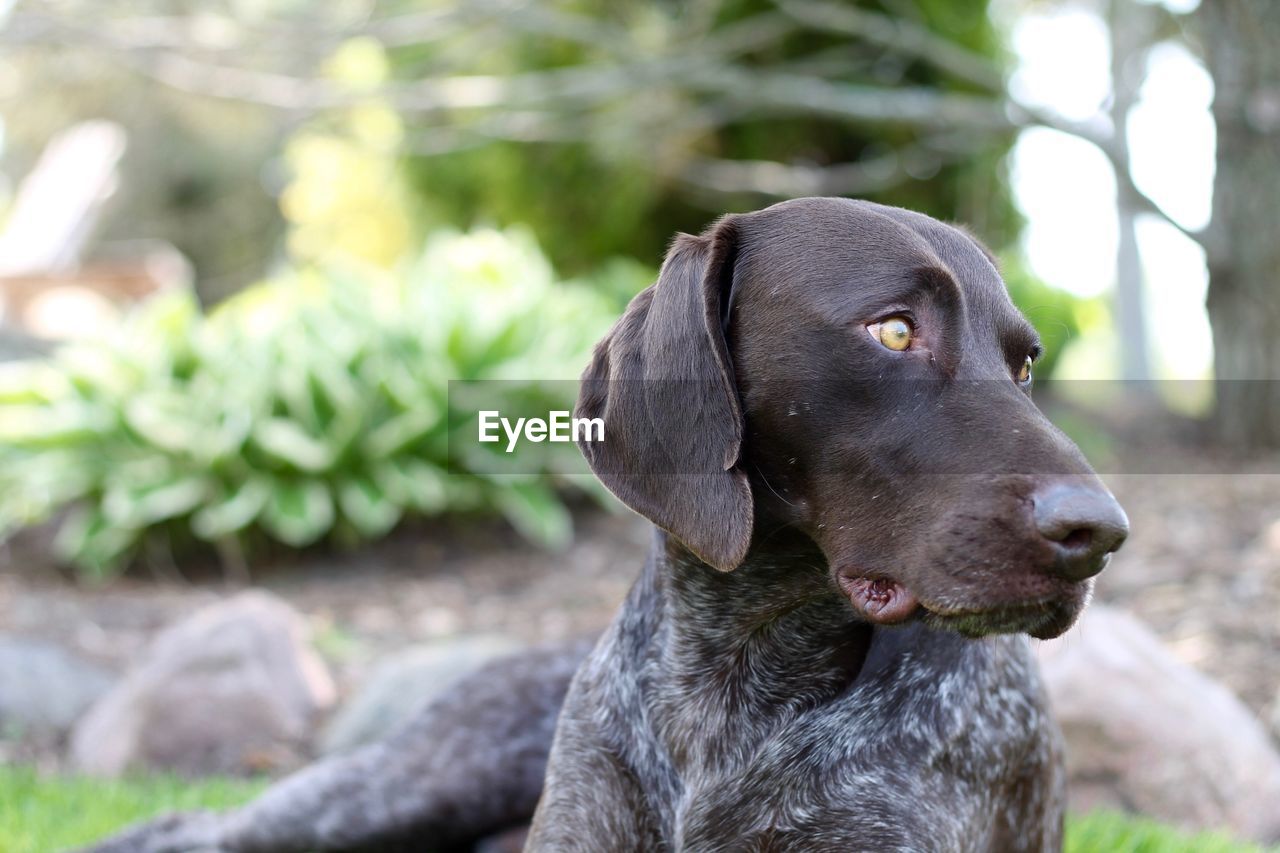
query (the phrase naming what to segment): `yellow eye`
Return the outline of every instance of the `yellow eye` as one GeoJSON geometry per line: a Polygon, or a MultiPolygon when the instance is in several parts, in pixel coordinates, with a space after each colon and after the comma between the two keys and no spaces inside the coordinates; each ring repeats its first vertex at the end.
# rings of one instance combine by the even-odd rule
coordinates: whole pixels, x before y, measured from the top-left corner
{"type": "Polygon", "coordinates": [[[1020,385],[1024,385],[1030,382],[1032,378],[1032,370],[1033,360],[1030,355],[1025,358],[1017,377],[1017,381],[1020,385]]]}
{"type": "Polygon", "coordinates": [[[868,330],[877,341],[886,348],[895,351],[903,351],[909,348],[914,337],[914,330],[909,320],[900,316],[894,316],[868,326],[868,330]]]}

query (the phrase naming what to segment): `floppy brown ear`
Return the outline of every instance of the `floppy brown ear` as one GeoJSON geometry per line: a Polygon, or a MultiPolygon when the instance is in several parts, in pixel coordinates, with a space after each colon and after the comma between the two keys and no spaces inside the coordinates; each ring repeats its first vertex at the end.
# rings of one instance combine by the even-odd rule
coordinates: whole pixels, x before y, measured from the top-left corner
{"type": "Polygon", "coordinates": [[[602,483],[628,506],[673,535],[703,561],[725,572],[737,567],[744,558],[752,537],[753,507],[748,477],[738,466],[745,424],[723,330],[739,237],[734,217],[726,217],[699,237],[679,235],[667,255],[657,283],[635,297],[624,314],[598,346],[583,376],[575,416],[604,420],[604,440],[578,443],[590,466],[602,483]]]}

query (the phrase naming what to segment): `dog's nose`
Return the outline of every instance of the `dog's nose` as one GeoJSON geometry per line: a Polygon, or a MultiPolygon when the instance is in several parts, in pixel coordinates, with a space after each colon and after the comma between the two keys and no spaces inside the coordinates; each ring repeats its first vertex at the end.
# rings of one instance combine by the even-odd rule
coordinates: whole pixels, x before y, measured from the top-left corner
{"type": "Polygon", "coordinates": [[[1073,581],[1081,581],[1097,574],[1107,563],[1107,555],[1120,548],[1128,534],[1128,520],[1123,510],[1111,494],[1101,487],[1062,483],[1055,483],[1039,490],[1033,495],[1034,521],[1038,532],[1053,545],[1056,552],[1054,573],[1073,581]]]}

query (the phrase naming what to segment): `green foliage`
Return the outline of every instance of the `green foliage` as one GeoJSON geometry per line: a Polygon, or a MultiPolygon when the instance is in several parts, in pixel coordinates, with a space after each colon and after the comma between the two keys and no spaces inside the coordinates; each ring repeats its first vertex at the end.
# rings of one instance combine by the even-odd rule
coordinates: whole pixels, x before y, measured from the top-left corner
{"type": "MultiPolygon", "coordinates": [[[[554,546],[567,540],[570,524],[554,479],[547,471],[523,477],[493,475],[483,466],[449,471],[448,379],[576,378],[593,344],[616,315],[616,300],[602,290],[559,281],[528,234],[480,230],[466,235],[440,234],[430,240],[420,260],[400,273],[299,270],[243,292],[205,317],[188,294],[169,294],[146,305],[114,339],[66,348],[49,361],[8,367],[0,375],[0,534],[69,508],[56,540],[59,555],[83,571],[97,576],[120,569],[148,536],[176,548],[202,539],[235,553],[264,539],[298,548],[325,539],[347,544],[382,536],[407,516],[498,512],[528,537],[554,546]]],[[[549,383],[532,387],[546,410],[571,408],[571,384],[549,383]]]]}
{"type": "Polygon", "coordinates": [[[44,777],[25,767],[0,766],[0,849],[6,853],[50,853],[74,848],[99,840],[131,823],[171,810],[232,808],[249,800],[265,786],[263,782],[216,779],[195,781],[163,776],[114,781],[76,777],[44,777]]]}
{"type": "MultiPolygon", "coordinates": [[[[601,93],[563,107],[534,100],[535,108],[475,121],[482,130],[468,134],[467,112],[452,113],[460,141],[431,125],[423,132],[440,146],[405,147],[407,184],[426,223],[529,222],[556,265],[567,270],[591,269],[607,257],[625,255],[657,264],[674,231],[699,232],[719,213],[757,209],[781,198],[747,188],[709,190],[691,179],[701,158],[816,166],[877,161],[896,151],[909,163],[909,175],[867,187],[863,197],[967,223],[997,247],[1010,243],[1020,226],[1010,199],[1003,161],[1014,136],[993,131],[949,137],[905,123],[860,121],[797,103],[785,107],[753,102],[751,93],[720,94],[683,71],[691,67],[804,76],[836,91],[924,89],[963,95],[984,94],[922,58],[899,53],[862,38],[793,25],[770,0],[729,0],[708,4],[614,4],[591,0],[548,3],[549,9],[600,28],[608,34],[597,39],[561,38],[553,28],[520,27],[499,16],[438,43],[388,47],[391,78],[410,86],[435,70],[519,80],[522,75],[596,69],[601,93]],[[625,68],[628,84],[611,88],[610,73],[625,68]]],[[[965,48],[999,68],[1004,59],[986,0],[931,0],[900,7],[874,0],[856,0],[846,4],[876,15],[905,16],[942,41],[965,48]]],[[[432,122],[405,114],[408,138],[417,122],[432,122]]]]}
{"type": "Polygon", "coordinates": [[[1233,839],[1224,833],[1188,833],[1162,825],[1151,820],[1110,812],[1095,812],[1068,821],[1064,853],[1263,853],[1265,848],[1233,839]]]}
{"type": "Polygon", "coordinates": [[[1017,257],[1004,257],[1000,266],[1012,300],[1039,332],[1045,351],[1035,367],[1036,379],[1050,379],[1067,344],[1096,321],[1100,314],[1105,314],[1105,305],[1098,299],[1083,299],[1065,291],[1051,287],[1031,273],[1017,257]]]}

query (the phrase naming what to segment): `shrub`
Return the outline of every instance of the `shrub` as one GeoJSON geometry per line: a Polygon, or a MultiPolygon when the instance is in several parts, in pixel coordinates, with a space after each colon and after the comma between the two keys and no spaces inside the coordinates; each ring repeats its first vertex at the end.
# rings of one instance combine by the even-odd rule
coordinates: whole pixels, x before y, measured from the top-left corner
{"type": "Polygon", "coordinates": [[[1036,328],[1042,339],[1044,354],[1035,366],[1036,380],[1051,379],[1065,348],[1090,325],[1095,324],[1105,316],[1105,304],[1099,298],[1085,299],[1046,284],[1029,270],[1022,259],[1015,255],[1003,257],[1000,266],[1012,300],[1036,328]]]}
{"type": "MultiPolygon", "coordinates": [[[[8,365],[0,373],[0,536],[68,509],[55,541],[59,555],[84,573],[103,576],[124,566],[142,543],[156,539],[177,547],[204,539],[232,557],[262,538],[297,547],[327,539],[353,543],[383,536],[405,517],[458,512],[501,513],[524,535],[549,545],[565,541],[570,525],[555,478],[548,472],[518,478],[463,470],[447,476],[447,381],[451,379],[575,378],[592,346],[616,314],[616,299],[581,284],[559,282],[530,236],[518,231],[477,230],[468,234],[444,233],[430,239],[420,260],[400,273],[301,269],[248,289],[204,316],[189,293],[164,295],[142,307],[113,339],[69,346],[47,361],[8,365]]],[[[570,407],[567,383],[541,385],[547,409],[570,407]]]]}

